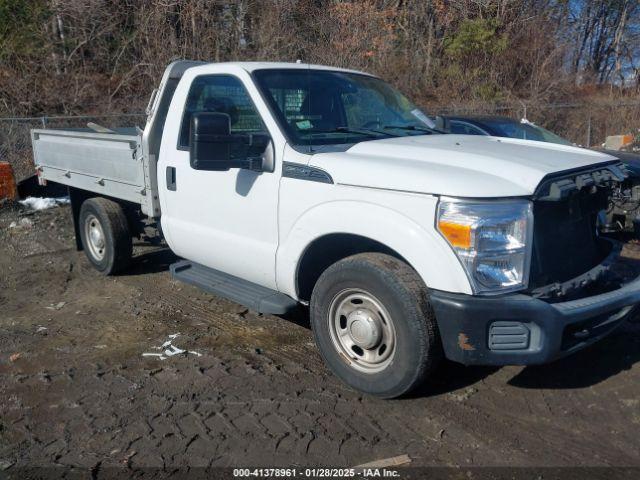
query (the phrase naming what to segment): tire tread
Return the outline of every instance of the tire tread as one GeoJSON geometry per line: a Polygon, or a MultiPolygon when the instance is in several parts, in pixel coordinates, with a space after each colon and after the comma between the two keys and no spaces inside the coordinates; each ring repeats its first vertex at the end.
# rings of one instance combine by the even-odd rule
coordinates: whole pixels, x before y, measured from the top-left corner
{"type": "MultiPolygon", "coordinates": [[[[412,373],[412,377],[407,381],[385,392],[367,392],[383,398],[395,398],[406,394],[425,381],[428,376],[434,371],[442,357],[442,347],[434,312],[429,301],[429,294],[426,286],[415,270],[402,260],[388,254],[369,252],[356,254],[345,258],[335,263],[325,270],[314,287],[311,302],[312,325],[317,344],[319,335],[316,330],[319,319],[327,312],[321,312],[319,303],[322,292],[330,287],[331,283],[354,269],[374,269],[376,274],[382,277],[383,282],[389,285],[401,301],[402,307],[405,312],[409,313],[408,317],[419,320],[413,321],[412,326],[418,330],[419,345],[416,359],[417,367],[412,373]]],[[[321,354],[327,364],[332,365],[321,348],[321,354]]]]}

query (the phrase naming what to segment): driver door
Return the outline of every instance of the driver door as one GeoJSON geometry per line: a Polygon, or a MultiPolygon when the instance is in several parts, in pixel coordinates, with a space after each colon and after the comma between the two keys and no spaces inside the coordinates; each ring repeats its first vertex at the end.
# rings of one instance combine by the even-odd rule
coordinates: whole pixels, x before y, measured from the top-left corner
{"type": "Polygon", "coordinates": [[[242,81],[236,76],[228,74],[211,74],[195,76],[189,88],[176,144],[167,147],[163,144],[159,172],[159,182],[164,190],[162,206],[162,226],[169,245],[176,254],[195,262],[270,288],[275,288],[275,256],[277,245],[277,209],[279,174],[234,168],[227,171],[213,171],[197,170],[191,167],[189,155],[189,131],[192,115],[196,112],[215,112],[228,114],[231,120],[231,133],[268,133],[263,121],[242,81]]]}

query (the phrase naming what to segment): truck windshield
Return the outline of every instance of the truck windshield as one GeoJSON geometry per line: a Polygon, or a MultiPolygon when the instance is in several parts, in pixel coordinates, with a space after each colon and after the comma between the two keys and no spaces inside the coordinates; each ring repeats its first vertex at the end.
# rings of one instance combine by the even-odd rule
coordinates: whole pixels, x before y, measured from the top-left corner
{"type": "Polygon", "coordinates": [[[363,141],[399,136],[420,135],[438,133],[433,122],[418,108],[399,92],[380,79],[363,74],[311,69],[264,69],[253,72],[256,82],[268,102],[291,143],[298,146],[313,146],[337,144],[351,144],[363,141]]]}

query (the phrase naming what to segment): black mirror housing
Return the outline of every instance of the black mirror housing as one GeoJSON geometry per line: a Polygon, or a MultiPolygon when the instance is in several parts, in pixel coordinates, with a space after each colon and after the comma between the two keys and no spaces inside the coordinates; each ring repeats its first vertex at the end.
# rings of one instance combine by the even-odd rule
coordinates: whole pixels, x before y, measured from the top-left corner
{"type": "Polygon", "coordinates": [[[230,116],[224,113],[206,112],[197,112],[192,115],[190,135],[190,161],[191,167],[197,170],[226,171],[232,168],[245,168],[253,170],[262,170],[262,155],[271,139],[268,134],[232,134],[230,116]]]}

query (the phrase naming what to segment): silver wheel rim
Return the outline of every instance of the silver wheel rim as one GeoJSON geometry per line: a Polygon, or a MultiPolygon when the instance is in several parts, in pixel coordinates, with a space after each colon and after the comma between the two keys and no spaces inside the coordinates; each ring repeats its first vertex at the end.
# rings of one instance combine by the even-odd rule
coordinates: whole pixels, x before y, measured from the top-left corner
{"type": "Polygon", "coordinates": [[[100,223],[96,216],[91,214],[86,217],[84,225],[85,237],[87,240],[87,246],[93,258],[99,261],[103,260],[105,255],[106,245],[104,232],[100,223]]]}
{"type": "Polygon", "coordinates": [[[343,359],[353,368],[361,372],[370,374],[382,371],[391,363],[396,349],[396,333],[392,318],[383,304],[368,292],[358,289],[346,289],[336,295],[330,304],[328,320],[331,339],[334,346],[343,359]]]}

